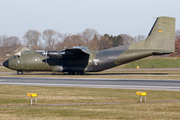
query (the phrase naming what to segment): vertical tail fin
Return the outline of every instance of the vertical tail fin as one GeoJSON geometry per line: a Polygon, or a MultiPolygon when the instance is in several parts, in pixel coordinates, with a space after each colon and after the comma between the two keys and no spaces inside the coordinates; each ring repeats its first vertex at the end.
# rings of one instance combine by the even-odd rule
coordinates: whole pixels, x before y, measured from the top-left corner
{"type": "Polygon", "coordinates": [[[155,22],[153,26],[146,39],[146,40],[141,41],[134,43],[132,43],[129,47],[129,49],[140,49],[153,50],[157,52],[159,51],[162,52],[174,52],[175,50],[175,18],[169,17],[158,17],[155,22]]]}

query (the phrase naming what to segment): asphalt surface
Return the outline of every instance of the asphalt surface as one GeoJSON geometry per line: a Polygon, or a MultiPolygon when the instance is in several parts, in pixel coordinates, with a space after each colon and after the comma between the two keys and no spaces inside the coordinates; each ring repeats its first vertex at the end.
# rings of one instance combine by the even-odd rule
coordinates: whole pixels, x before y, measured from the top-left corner
{"type": "Polygon", "coordinates": [[[180,80],[140,80],[132,79],[134,80],[124,79],[108,79],[90,78],[40,78],[22,77],[0,77],[0,84],[13,85],[20,85],[39,86],[49,86],[68,87],[82,87],[101,88],[109,88],[128,89],[140,89],[165,90],[180,91],[180,80]]]}
{"type": "Polygon", "coordinates": [[[146,69],[118,69],[112,68],[114,69],[109,69],[104,71],[156,71],[163,70],[161,71],[172,70],[178,70],[179,72],[180,68],[160,68],[146,69]]]}

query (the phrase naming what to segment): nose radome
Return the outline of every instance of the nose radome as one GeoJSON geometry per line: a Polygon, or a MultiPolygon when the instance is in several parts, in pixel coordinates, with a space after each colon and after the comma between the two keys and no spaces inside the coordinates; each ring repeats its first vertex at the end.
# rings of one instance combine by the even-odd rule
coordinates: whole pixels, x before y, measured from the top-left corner
{"type": "Polygon", "coordinates": [[[9,68],[9,60],[5,60],[7,61],[3,62],[3,66],[4,66],[8,68],[9,68]]]}

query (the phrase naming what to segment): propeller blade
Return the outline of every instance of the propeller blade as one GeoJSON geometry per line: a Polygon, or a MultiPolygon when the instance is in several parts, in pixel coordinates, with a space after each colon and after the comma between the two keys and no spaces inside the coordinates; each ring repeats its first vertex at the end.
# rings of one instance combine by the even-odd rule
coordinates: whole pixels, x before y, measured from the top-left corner
{"type": "Polygon", "coordinates": [[[47,67],[47,49],[45,49],[45,67],[47,67]]]}

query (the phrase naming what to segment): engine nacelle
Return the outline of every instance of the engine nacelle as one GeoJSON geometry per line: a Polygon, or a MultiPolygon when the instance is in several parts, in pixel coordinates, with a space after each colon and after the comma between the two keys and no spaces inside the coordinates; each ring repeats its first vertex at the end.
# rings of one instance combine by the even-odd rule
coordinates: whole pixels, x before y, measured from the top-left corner
{"type": "Polygon", "coordinates": [[[62,59],[63,52],[59,51],[49,51],[47,52],[47,56],[49,56],[51,58],[58,59],[62,59]]]}

